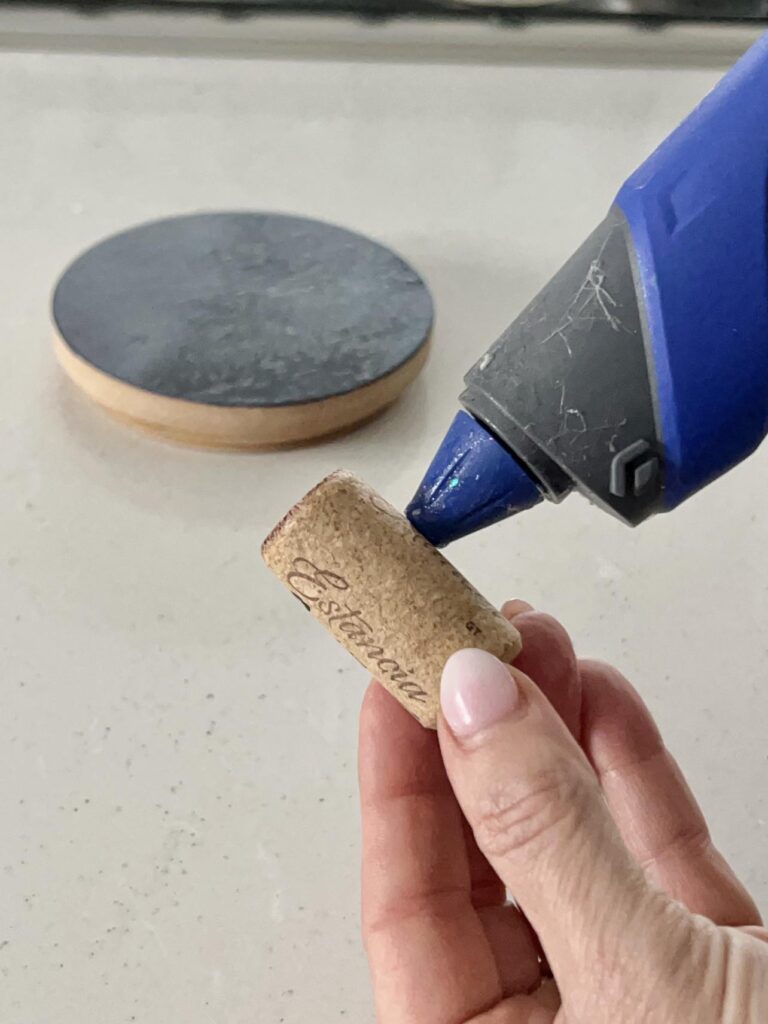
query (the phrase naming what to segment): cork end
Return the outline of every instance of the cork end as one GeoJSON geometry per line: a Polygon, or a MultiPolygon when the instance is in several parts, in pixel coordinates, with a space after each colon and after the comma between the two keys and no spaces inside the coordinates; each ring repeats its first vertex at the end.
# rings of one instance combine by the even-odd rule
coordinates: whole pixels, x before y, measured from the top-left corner
{"type": "Polygon", "coordinates": [[[268,553],[273,544],[281,536],[285,529],[295,517],[301,506],[330,483],[343,479],[355,479],[353,474],[346,470],[340,468],[324,477],[287,511],[263,541],[260,549],[263,560],[269,564],[268,553]]]}

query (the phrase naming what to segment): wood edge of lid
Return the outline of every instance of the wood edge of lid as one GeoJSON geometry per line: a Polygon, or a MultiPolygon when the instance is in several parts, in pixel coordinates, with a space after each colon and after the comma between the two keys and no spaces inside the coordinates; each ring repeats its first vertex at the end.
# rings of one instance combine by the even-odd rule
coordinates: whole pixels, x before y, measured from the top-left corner
{"type": "Polygon", "coordinates": [[[54,348],[57,359],[65,373],[82,392],[119,420],[164,439],[193,447],[232,450],[266,450],[297,446],[345,432],[373,418],[396,401],[425,365],[431,346],[431,334],[404,364],[379,379],[342,395],[296,405],[252,408],[219,406],[159,395],[120,380],[95,367],[70,347],[54,322],[54,348]]]}

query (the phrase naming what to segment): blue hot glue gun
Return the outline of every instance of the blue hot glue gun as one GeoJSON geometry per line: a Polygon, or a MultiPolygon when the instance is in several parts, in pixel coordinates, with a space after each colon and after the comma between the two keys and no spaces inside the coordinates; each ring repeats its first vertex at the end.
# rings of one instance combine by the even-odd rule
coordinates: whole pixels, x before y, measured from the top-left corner
{"type": "Polygon", "coordinates": [[[415,528],[441,546],[547,499],[559,501],[575,488],[631,526],[674,507],[751,454],[768,431],[768,35],[760,40],[702,103],[625,183],[608,215],[560,271],[467,374],[459,411],[407,512],[415,528]]]}

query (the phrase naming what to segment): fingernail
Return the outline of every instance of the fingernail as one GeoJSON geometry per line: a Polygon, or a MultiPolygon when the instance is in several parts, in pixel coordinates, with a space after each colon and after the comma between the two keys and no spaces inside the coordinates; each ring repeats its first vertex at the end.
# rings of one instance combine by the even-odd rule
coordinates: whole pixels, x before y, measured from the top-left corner
{"type": "Polygon", "coordinates": [[[516,599],[512,599],[505,602],[502,606],[501,610],[503,615],[508,618],[513,618],[521,614],[534,611],[533,606],[524,600],[516,599]]]}
{"type": "Polygon", "coordinates": [[[507,667],[492,655],[484,651],[464,648],[449,658],[443,671],[441,682],[441,705],[443,716],[454,734],[460,738],[466,738],[489,727],[511,714],[519,704],[519,688],[507,667]]]}

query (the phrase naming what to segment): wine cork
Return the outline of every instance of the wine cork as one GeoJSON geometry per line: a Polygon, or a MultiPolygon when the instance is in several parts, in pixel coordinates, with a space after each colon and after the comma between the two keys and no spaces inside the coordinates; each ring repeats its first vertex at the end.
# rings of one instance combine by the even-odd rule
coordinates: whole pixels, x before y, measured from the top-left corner
{"type": "Polygon", "coordinates": [[[469,647],[483,648],[509,664],[522,648],[518,631],[397,511],[361,480],[341,470],[326,478],[293,507],[265,540],[261,551],[268,566],[362,665],[425,727],[436,728],[441,672],[448,657],[457,650],[469,647]]]}

